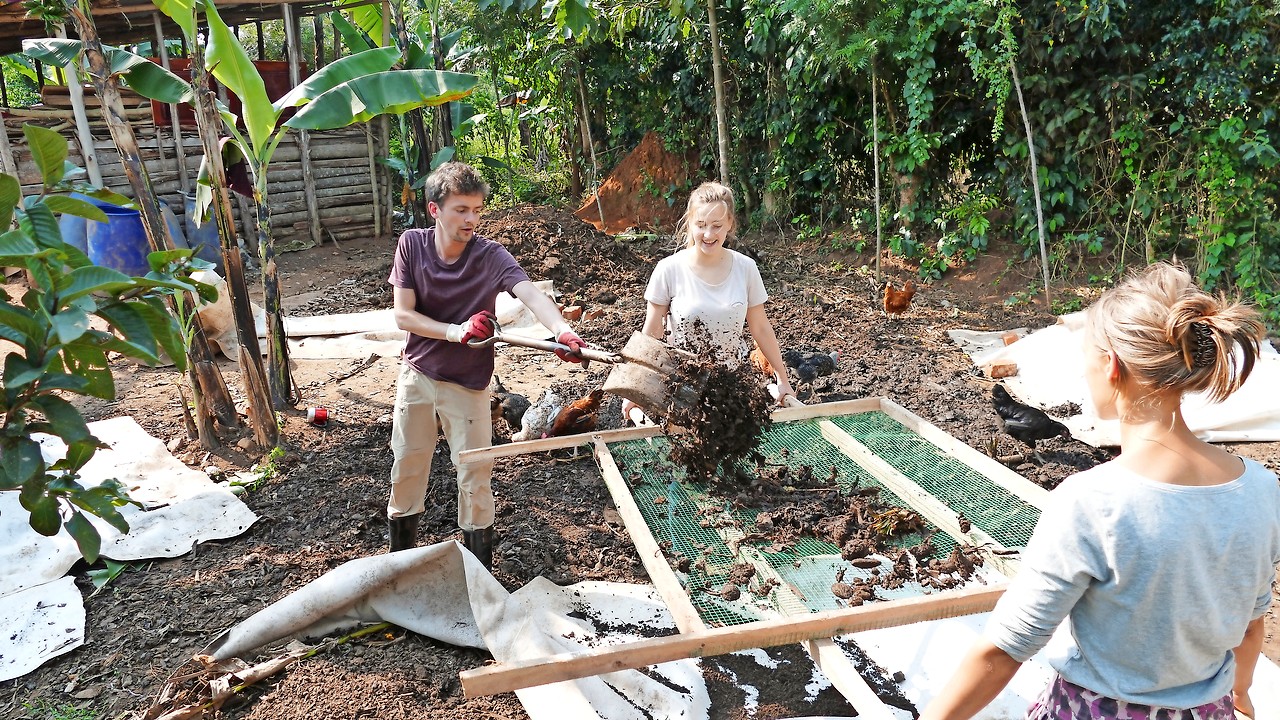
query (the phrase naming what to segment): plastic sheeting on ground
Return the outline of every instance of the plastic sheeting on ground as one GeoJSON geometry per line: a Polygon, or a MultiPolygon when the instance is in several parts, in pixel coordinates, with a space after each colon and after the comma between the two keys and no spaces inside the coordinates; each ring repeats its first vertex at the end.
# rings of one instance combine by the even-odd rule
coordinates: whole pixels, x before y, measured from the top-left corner
{"type": "MultiPolygon", "coordinates": [[[[229,490],[212,482],[205,473],[190,468],[173,457],[159,440],[147,434],[132,418],[122,417],[88,424],[91,433],[110,447],[98,451],[81,472],[80,484],[91,487],[111,478],[118,479],[142,508],[131,505],[119,508],[131,527],[125,535],[97,517],[88,516],[102,537],[101,556],[121,561],[185,555],[197,542],[239,536],[257,520],[256,515],[229,490]]],[[[32,612],[5,620],[4,627],[14,629],[0,638],[0,681],[23,675],[49,659],[83,643],[84,609],[72,579],[63,577],[81,556],[75,543],[65,530],[53,537],[43,537],[29,527],[27,512],[20,507],[16,491],[0,494],[0,604],[8,614],[14,607],[34,603],[49,613],[59,606],[57,621],[32,612]],[[65,624],[64,613],[78,614],[79,624],[65,624]]],[[[52,461],[65,455],[65,446],[53,436],[39,437],[46,460],[52,461]]]]}
{"type": "MultiPolygon", "coordinates": [[[[453,541],[425,547],[350,561],[256,614],[217,638],[203,652],[219,660],[240,656],[257,647],[287,637],[318,637],[365,623],[387,621],[429,637],[459,645],[487,649],[501,662],[512,662],[640,638],[603,632],[602,628],[653,628],[654,634],[671,632],[675,622],[652,588],[594,581],[563,588],[539,577],[514,593],[508,593],[469,552],[453,541]]],[[[649,673],[666,679],[666,683],[633,669],[516,691],[533,719],[600,718],[625,719],[706,717],[710,704],[698,664],[690,659],[656,665],[649,673]]]]}
{"type": "MultiPolygon", "coordinates": [[[[965,330],[948,331],[954,342],[968,353],[976,366],[983,367],[1001,363],[1015,363],[1018,373],[1000,380],[1016,398],[1025,403],[1047,410],[1071,403],[1080,405],[1080,414],[1069,417],[1054,416],[1068,426],[1075,438],[1097,447],[1119,445],[1119,421],[1099,419],[1092,405],[1083,375],[1083,312],[1060,317],[1059,323],[1031,333],[1006,347],[1003,342],[1004,331],[990,333],[965,330]]],[[[1261,358],[1243,387],[1222,403],[1211,403],[1203,393],[1187,394],[1183,402],[1183,414],[1190,428],[1200,437],[1210,442],[1280,441],[1280,356],[1269,342],[1263,342],[1261,358]]]]}

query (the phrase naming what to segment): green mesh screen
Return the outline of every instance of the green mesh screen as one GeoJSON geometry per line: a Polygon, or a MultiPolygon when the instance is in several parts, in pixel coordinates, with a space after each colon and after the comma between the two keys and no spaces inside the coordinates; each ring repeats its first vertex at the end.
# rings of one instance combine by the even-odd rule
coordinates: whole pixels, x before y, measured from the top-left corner
{"type": "MultiPolygon", "coordinates": [[[[845,568],[845,583],[856,577],[869,577],[873,570],[855,568],[840,558],[838,548],[826,539],[805,536],[786,546],[777,546],[767,532],[764,539],[743,538],[744,533],[754,534],[759,507],[744,506],[740,499],[715,496],[702,482],[692,482],[669,459],[669,445],[665,437],[609,444],[641,514],[704,621],[711,626],[740,624],[768,618],[834,609],[845,605],[831,593],[837,568],[845,568]],[[774,577],[780,584],[763,597],[743,587],[740,599],[728,600],[706,590],[718,591],[727,581],[733,563],[753,563],[758,574],[751,587],[758,587],[760,577],[774,577]]],[[[879,503],[908,510],[910,506],[822,436],[819,421],[830,420],[955,511],[961,512],[975,525],[1009,548],[1025,546],[1039,511],[879,411],[846,416],[779,423],[769,428],[757,448],[768,464],[787,464],[789,473],[806,464],[817,478],[826,477],[834,465],[842,496],[866,488],[877,488],[879,503]]],[[[923,535],[937,529],[927,522],[924,531],[892,538],[890,555],[922,541],[923,535]]],[[[953,539],[938,531],[931,537],[935,549],[931,557],[946,557],[955,547],[953,539]]],[[[895,590],[876,589],[883,599],[921,595],[920,585],[909,583],[895,590]]],[[[887,573],[891,560],[884,559],[882,571],[887,573]]]]}
{"type": "Polygon", "coordinates": [[[962,513],[976,526],[1006,547],[1023,547],[1028,542],[1040,511],[993,482],[984,475],[941,449],[882,412],[868,412],[854,415],[829,418],[835,425],[848,433],[921,487],[958,513],[962,513]]]}

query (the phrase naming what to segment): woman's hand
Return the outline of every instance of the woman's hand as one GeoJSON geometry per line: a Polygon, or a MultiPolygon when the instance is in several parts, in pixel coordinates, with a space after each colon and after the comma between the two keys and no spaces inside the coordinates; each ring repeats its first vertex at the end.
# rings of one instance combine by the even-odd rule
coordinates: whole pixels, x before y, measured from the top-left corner
{"type": "Polygon", "coordinates": [[[784,374],[777,382],[777,398],[779,406],[786,407],[787,403],[786,401],[788,397],[795,397],[795,393],[787,378],[784,374]]]}

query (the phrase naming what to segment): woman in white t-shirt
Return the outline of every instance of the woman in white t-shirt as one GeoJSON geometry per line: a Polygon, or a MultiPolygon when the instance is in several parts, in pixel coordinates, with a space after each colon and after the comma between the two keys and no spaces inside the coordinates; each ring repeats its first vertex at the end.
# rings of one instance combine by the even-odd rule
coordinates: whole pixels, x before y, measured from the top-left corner
{"type": "MultiPolygon", "coordinates": [[[[660,340],[669,332],[671,345],[681,349],[704,350],[692,341],[696,338],[709,340],[715,360],[734,366],[744,361],[751,351],[743,332],[744,324],[765,357],[775,370],[779,404],[794,393],[786,374],[777,339],[764,308],[768,296],[755,261],[724,246],[736,228],[733,192],[721,183],[706,182],[691,194],[682,224],[686,229],[685,247],[658,263],[646,289],[647,313],[642,332],[660,340]]],[[[634,404],[624,400],[623,415],[629,417],[634,404]]]]}

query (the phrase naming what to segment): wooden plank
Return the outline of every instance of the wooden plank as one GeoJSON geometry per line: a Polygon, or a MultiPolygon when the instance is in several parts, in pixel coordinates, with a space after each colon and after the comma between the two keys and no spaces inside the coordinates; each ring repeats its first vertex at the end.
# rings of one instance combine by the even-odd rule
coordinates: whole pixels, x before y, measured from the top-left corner
{"type": "Polygon", "coordinates": [[[787,407],[776,410],[772,413],[773,422],[783,422],[852,414],[880,410],[880,397],[860,399],[808,405],[793,405],[789,402],[787,407]]]}
{"type": "Polygon", "coordinates": [[[850,702],[857,711],[857,717],[861,720],[897,720],[897,716],[883,703],[861,675],[855,665],[842,649],[830,638],[806,640],[802,645],[835,688],[850,702]]]}
{"type": "Polygon", "coordinates": [[[1027,503],[1041,509],[1045,508],[1049,500],[1049,491],[1033,483],[1004,465],[955,438],[931,423],[917,416],[891,400],[884,398],[882,402],[882,411],[908,428],[964,462],[1027,503]]]}
{"type": "Polygon", "coordinates": [[[569,448],[589,444],[598,439],[606,443],[626,441],[653,437],[663,434],[660,426],[650,426],[641,428],[628,428],[602,431],[594,434],[586,433],[574,435],[517,442],[461,452],[458,459],[459,464],[467,464],[490,461],[498,458],[519,456],[530,453],[569,448]]]}
{"type": "Polygon", "coordinates": [[[992,610],[1006,585],[969,588],[898,600],[873,603],[858,607],[713,629],[572,653],[563,653],[515,663],[492,665],[465,671],[460,674],[465,698],[485,696],[534,686],[648,666],[685,658],[714,656],[746,649],[770,647],[882,628],[986,612],[992,610]]]}
{"type": "MultiPolygon", "coordinates": [[[[1000,550],[1007,549],[974,524],[967,533],[961,531],[957,513],[885,461],[856,439],[830,421],[820,421],[820,431],[825,438],[897,495],[921,515],[959,543],[985,547],[989,550],[1000,550]]],[[[1016,574],[1016,566],[1003,556],[992,553],[989,559],[999,571],[1009,576],[1016,574]]]]}
{"type": "Polygon", "coordinates": [[[666,558],[644,519],[604,440],[598,438],[593,441],[595,458],[599,464],[602,476],[647,573],[672,614],[678,629],[683,633],[702,631],[707,628],[690,601],[687,592],[668,564],[666,558]]]}

